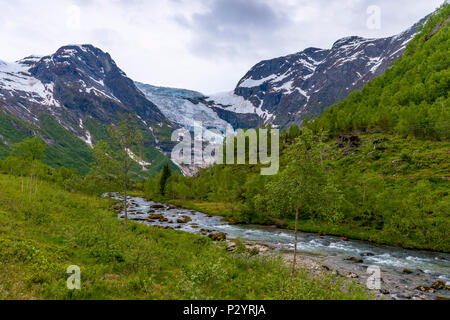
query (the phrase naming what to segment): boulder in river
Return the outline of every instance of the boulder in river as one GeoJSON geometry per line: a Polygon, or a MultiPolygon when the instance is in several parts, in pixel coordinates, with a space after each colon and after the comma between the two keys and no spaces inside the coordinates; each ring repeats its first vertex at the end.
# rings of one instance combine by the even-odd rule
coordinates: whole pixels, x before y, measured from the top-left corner
{"type": "Polygon", "coordinates": [[[415,272],[409,269],[404,269],[403,272],[403,274],[411,274],[415,272]]]}
{"type": "Polygon", "coordinates": [[[138,217],[132,217],[134,218],[130,218],[130,220],[137,221],[149,221],[147,219],[138,217]]]}
{"type": "Polygon", "coordinates": [[[164,218],[165,217],[161,214],[152,214],[150,215],[149,215],[148,219],[157,220],[164,218]]]}
{"type": "Polygon", "coordinates": [[[203,235],[207,235],[207,234],[212,232],[212,230],[204,229],[200,229],[200,233],[203,235]]]}
{"type": "Polygon", "coordinates": [[[160,204],[156,204],[149,207],[152,209],[164,209],[165,207],[165,206],[160,204]]]}
{"type": "Polygon", "coordinates": [[[177,219],[177,223],[187,223],[192,221],[193,220],[189,217],[187,216],[183,216],[179,219],[177,219]]]}
{"type": "Polygon", "coordinates": [[[218,232],[220,233],[211,234],[207,236],[214,241],[225,241],[227,237],[228,236],[224,233],[222,232],[218,232]]]}
{"type": "Polygon", "coordinates": [[[350,257],[344,260],[355,262],[353,263],[361,263],[365,262],[361,259],[356,257],[350,257]]]}

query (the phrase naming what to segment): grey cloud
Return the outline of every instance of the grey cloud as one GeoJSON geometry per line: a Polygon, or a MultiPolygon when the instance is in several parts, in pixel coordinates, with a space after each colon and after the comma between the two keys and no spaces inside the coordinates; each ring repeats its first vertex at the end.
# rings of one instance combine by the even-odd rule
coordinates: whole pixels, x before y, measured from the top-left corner
{"type": "Polygon", "coordinates": [[[289,17],[273,9],[267,2],[258,0],[213,0],[205,2],[210,9],[205,13],[194,13],[190,17],[182,16],[177,16],[173,19],[181,26],[190,29],[194,35],[193,41],[190,46],[193,53],[203,57],[220,56],[232,57],[237,54],[250,50],[263,39],[269,38],[283,26],[288,24],[289,17]]]}

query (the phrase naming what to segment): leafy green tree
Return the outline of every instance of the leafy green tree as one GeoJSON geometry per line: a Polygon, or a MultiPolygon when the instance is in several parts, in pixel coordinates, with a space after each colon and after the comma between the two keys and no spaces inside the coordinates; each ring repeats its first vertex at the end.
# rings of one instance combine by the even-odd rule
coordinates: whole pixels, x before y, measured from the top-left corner
{"type": "Polygon", "coordinates": [[[32,138],[28,138],[19,143],[13,145],[12,155],[16,156],[20,159],[24,160],[30,164],[30,202],[32,198],[33,184],[33,178],[35,174],[36,164],[39,161],[43,159],[45,148],[46,150],[46,145],[42,139],[38,137],[34,137],[32,138]]]}
{"type": "Polygon", "coordinates": [[[121,117],[117,125],[109,127],[109,132],[113,140],[120,147],[114,154],[113,158],[120,163],[123,185],[123,198],[125,218],[125,230],[127,227],[128,222],[127,193],[128,175],[130,168],[133,163],[132,155],[132,149],[140,146],[143,139],[143,136],[138,127],[137,116],[130,114],[121,117]]]}
{"type": "Polygon", "coordinates": [[[335,191],[336,186],[328,184],[327,176],[323,164],[323,145],[320,137],[316,136],[309,130],[305,129],[293,145],[286,151],[285,156],[287,164],[281,172],[271,181],[267,185],[267,202],[270,209],[280,212],[295,212],[295,231],[294,256],[292,266],[292,275],[295,272],[298,246],[298,227],[300,210],[307,213],[314,211],[309,209],[313,206],[317,210],[327,206],[328,198],[324,197],[324,193],[331,190],[335,191]]]}
{"type": "Polygon", "coordinates": [[[115,188],[115,186],[119,184],[120,180],[121,164],[115,155],[115,152],[111,148],[105,141],[101,140],[94,147],[94,163],[91,169],[90,174],[96,178],[100,184],[101,181],[110,191],[115,188]]]}
{"type": "Polygon", "coordinates": [[[166,188],[167,184],[168,181],[171,176],[171,172],[168,162],[164,167],[162,171],[162,174],[159,181],[160,192],[162,196],[165,196],[166,192],[166,188]]]}

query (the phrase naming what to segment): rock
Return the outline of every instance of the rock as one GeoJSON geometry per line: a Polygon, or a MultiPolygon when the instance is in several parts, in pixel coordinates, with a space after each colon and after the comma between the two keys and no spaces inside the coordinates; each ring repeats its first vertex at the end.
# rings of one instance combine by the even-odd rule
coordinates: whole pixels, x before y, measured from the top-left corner
{"type": "Polygon", "coordinates": [[[330,271],[330,268],[328,266],[324,265],[322,265],[322,268],[327,271],[330,271]]]}
{"type": "Polygon", "coordinates": [[[339,239],[342,241],[347,241],[350,240],[346,237],[340,237],[339,239]]]}
{"type": "Polygon", "coordinates": [[[402,273],[405,274],[411,274],[415,272],[409,269],[404,269],[402,273]]]}
{"type": "Polygon", "coordinates": [[[384,295],[389,295],[390,293],[388,290],[384,289],[380,289],[379,292],[384,295]]]}
{"type": "Polygon", "coordinates": [[[158,204],[150,206],[151,209],[163,209],[166,207],[163,205],[158,204]]]}
{"type": "Polygon", "coordinates": [[[173,210],[177,209],[177,206],[173,205],[170,205],[168,208],[168,210],[173,210]]]}
{"type": "Polygon", "coordinates": [[[167,222],[169,221],[168,218],[165,217],[161,214],[151,214],[153,215],[149,215],[148,220],[148,221],[159,220],[161,222],[167,222]]]}
{"type": "Polygon", "coordinates": [[[147,221],[149,220],[145,218],[133,217],[135,218],[130,218],[130,220],[135,221],[147,221]]]}
{"type": "Polygon", "coordinates": [[[340,271],[334,270],[332,271],[332,275],[338,276],[342,275],[338,272],[340,271]]]}
{"type": "Polygon", "coordinates": [[[354,273],[350,273],[346,275],[346,278],[353,279],[359,278],[360,277],[356,274],[354,273]]]}
{"type": "Polygon", "coordinates": [[[155,213],[155,210],[152,209],[147,212],[149,214],[155,213]]]}
{"type": "Polygon", "coordinates": [[[439,281],[434,282],[431,287],[432,288],[436,290],[450,290],[450,286],[447,286],[445,282],[441,280],[437,280],[439,281]]]}
{"type": "Polygon", "coordinates": [[[231,252],[235,250],[236,249],[236,245],[235,244],[231,244],[227,246],[226,250],[231,252]]]}
{"type": "Polygon", "coordinates": [[[344,260],[355,262],[353,263],[361,263],[365,262],[361,259],[356,257],[350,257],[344,260]]]}
{"type": "Polygon", "coordinates": [[[207,234],[212,232],[212,230],[204,229],[200,229],[200,233],[203,235],[207,235],[207,234]]]}
{"type": "Polygon", "coordinates": [[[450,300],[450,297],[449,296],[445,296],[440,295],[436,296],[435,300],[447,301],[450,300]]]}
{"type": "Polygon", "coordinates": [[[370,252],[367,252],[359,254],[363,257],[369,257],[374,256],[374,254],[370,252]]]}
{"type": "Polygon", "coordinates": [[[190,217],[186,216],[182,216],[182,218],[181,219],[177,219],[177,223],[187,223],[192,221],[192,219],[190,217]]]}
{"type": "Polygon", "coordinates": [[[219,232],[221,233],[209,234],[208,237],[214,241],[222,241],[226,240],[227,236],[225,233],[219,232]]]}
{"type": "Polygon", "coordinates": [[[415,289],[422,292],[430,293],[434,293],[434,289],[430,287],[424,286],[420,286],[415,289]]]}
{"type": "Polygon", "coordinates": [[[163,218],[165,217],[161,214],[152,214],[150,215],[149,215],[148,219],[158,220],[163,218]]]}

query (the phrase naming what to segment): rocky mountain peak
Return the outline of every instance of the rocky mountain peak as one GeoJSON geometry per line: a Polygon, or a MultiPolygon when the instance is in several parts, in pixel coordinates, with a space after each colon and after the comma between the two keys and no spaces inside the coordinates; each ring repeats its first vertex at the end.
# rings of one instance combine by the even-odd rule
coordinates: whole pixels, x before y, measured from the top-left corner
{"type": "Polygon", "coordinates": [[[321,113],[328,107],[347,97],[350,92],[360,89],[369,81],[389,68],[394,60],[401,56],[407,45],[413,38],[422,24],[429,18],[427,16],[410,28],[395,36],[377,39],[368,39],[357,36],[350,36],[337,40],[330,49],[323,49],[311,47],[297,53],[261,62],[255,65],[238,83],[234,91],[234,96],[227,101],[236,101],[240,105],[235,108],[232,104],[224,106],[220,101],[215,102],[215,107],[227,110],[239,110],[243,113],[251,113],[263,116],[262,121],[283,127],[295,123],[300,124],[307,115],[315,116],[321,113]]]}

